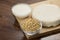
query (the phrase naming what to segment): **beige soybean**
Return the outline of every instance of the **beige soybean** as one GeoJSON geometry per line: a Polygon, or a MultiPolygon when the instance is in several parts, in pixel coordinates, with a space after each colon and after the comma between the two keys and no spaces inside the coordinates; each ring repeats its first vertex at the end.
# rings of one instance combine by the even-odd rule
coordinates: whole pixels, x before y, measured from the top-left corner
{"type": "Polygon", "coordinates": [[[21,24],[21,28],[25,31],[29,32],[33,32],[39,29],[41,26],[39,21],[35,19],[31,18],[27,18],[23,20],[21,24]]]}

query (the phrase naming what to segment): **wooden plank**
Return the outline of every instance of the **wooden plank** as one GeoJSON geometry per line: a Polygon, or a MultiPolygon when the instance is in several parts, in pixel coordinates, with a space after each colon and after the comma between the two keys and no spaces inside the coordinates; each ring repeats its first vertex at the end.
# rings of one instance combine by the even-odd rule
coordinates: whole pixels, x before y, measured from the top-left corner
{"type": "MultiPolygon", "coordinates": [[[[60,29],[60,26],[54,27],[53,28],[42,28],[42,29],[39,34],[42,36],[45,33],[47,35],[46,33],[51,32],[51,31],[53,32],[54,30],[60,29]],[[41,34],[42,34],[42,35],[41,34]]],[[[48,4],[53,4],[51,2],[48,1],[38,2],[37,3],[30,4],[31,7],[32,7],[32,9],[34,9],[34,7],[41,4],[43,4],[43,3],[46,4],[47,2],[48,4]]],[[[17,21],[19,22],[19,24],[23,21],[20,18],[16,17],[17,21]]],[[[27,38],[30,38],[30,36],[29,35],[26,35],[27,38]]],[[[54,3],[53,3],[54,4],[54,3]]]]}

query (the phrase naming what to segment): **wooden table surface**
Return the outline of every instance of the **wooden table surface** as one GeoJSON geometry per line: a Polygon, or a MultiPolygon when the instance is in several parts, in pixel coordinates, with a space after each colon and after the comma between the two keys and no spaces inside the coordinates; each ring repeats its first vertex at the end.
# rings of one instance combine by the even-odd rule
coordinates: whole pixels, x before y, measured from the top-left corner
{"type": "MultiPolygon", "coordinates": [[[[0,40],[27,40],[24,35],[22,31],[19,29],[19,25],[16,20],[14,16],[12,15],[11,8],[14,4],[19,3],[28,3],[29,4],[41,1],[43,0],[0,0],[0,40]]],[[[46,37],[42,38],[32,39],[30,40],[60,40],[60,33],[57,34],[56,34],[46,37]]]]}

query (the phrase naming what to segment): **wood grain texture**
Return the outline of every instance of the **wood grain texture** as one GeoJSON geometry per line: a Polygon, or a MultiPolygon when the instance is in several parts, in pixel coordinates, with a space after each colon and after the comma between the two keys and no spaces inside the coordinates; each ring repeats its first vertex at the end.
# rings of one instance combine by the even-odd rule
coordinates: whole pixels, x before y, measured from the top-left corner
{"type": "MultiPolygon", "coordinates": [[[[0,0],[0,40],[27,40],[24,35],[22,31],[19,29],[19,25],[16,20],[14,16],[12,15],[11,8],[14,4],[19,3],[23,3],[21,2],[26,3],[28,3],[29,4],[41,1],[42,0],[0,0]]],[[[59,35],[60,35],[60,34],[59,34],[55,35],[59,38],[56,39],[60,39],[59,37],[60,37],[59,35]]],[[[41,40],[40,39],[40,38],[36,39],[33,40],[41,40]]],[[[52,38],[56,38],[54,37],[56,36],[52,37],[52,38]]],[[[48,39],[49,40],[50,36],[48,39]]],[[[34,39],[30,39],[32,40],[34,39]]],[[[42,40],[44,40],[43,38],[42,40]]],[[[52,36],[53,36],[53,35],[52,34],[52,36]]]]}
{"type": "MultiPolygon", "coordinates": [[[[56,27],[52,27],[52,28],[42,28],[41,31],[39,32],[40,33],[34,36],[30,36],[30,35],[25,34],[28,39],[30,39],[30,38],[34,38],[34,37],[41,37],[41,36],[44,36],[44,33],[46,35],[48,34],[48,35],[52,33],[57,33],[53,31],[57,30],[57,32],[60,32],[60,25],[57,25],[56,27]],[[59,31],[58,31],[59,30],[59,31]],[[38,36],[37,35],[38,35],[38,36]]],[[[37,3],[30,4],[31,7],[32,7],[33,10],[37,5],[40,5],[40,4],[55,4],[56,5],[55,3],[52,3],[50,1],[37,2],[37,3]]],[[[23,22],[22,20],[24,20],[24,19],[21,19],[18,17],[15,16],[19,24],[23,22]]],[[[59,6],[59,5],[58,5],[59,6]]]]}

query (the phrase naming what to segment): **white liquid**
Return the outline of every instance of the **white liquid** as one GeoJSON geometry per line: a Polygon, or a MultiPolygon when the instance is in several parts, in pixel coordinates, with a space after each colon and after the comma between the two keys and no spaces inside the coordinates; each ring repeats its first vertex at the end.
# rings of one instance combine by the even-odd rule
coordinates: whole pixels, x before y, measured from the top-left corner
{"type": "Polygon", "coordinates": [[[23,18],[27,17],[31,12],[31,7],[27,4],[17,4],[18,5],[14,5],[12,8],[12,11],[14,15],[18,17],[23,18]]]}
{"type": "Polygon", "coordinates": [[[56,22],[58,22],[57,25],[59,23],[58,20],[60,20],[60,8],[58,6],[49,4],[40,4],[42,5],[37,5],[33,10],[32,17],[37,19],[43,22],[43,24],[46,26],[48,26],[46,25],[51,26],[55,24],[56,26],[56,22]]]}

